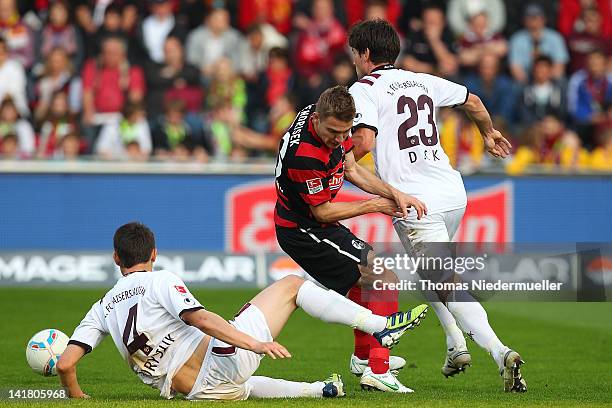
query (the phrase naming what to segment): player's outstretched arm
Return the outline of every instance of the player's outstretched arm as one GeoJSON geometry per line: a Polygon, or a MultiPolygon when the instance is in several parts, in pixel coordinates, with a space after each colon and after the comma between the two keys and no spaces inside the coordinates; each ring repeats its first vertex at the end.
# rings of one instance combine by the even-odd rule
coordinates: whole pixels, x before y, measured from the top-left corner
{"type": "Polygon", "coordinates": [[[356,162],[353,152],[346,153],[345,172],[346,179],[361,189],[369,193],[377,195],[388,199],[394,201],[402,214],[401,217],[405,218],[408,214],[408,207],[414,207],[417,212],[418,219],[421,219],[422,215],[427,213],[426,205],[419,200],[396,189],[376,176],[356,162]]]}
{"type": "Polygon", "coordinates": [[[498,130],[494,129],[492,121],[489,113],[480,99],[477,95],[470,94],[465,104],[460,106],[468,115],[472,121],[476,124],[484,140],[486,150],[493,156],[504,158],[508,156],[512,147],[510,143],[498,130]]]}
{"type": "Polygon", "coordinates": [[[265,354],[274,359],[291,357],[291,355],[284,346],[276,342],[261,342],[247,334],[238,330],[228,322],[220,316],[212,312],[201,309],[184,313],[182,317],[183,321],[199,329],[203,332],[224,342],[240,348],[254,352],[258,354],[265,354]]]}
{"type": "Polygon", "coordinates": [[[69,396],[72,398],[90,398],[81,389],[77,379],[76,368],[78,362],[85,354],[85,350],[81,347],[70,343],[62,354],[59,360],[56,368],[62,385],[67,391],[69,396]]]}

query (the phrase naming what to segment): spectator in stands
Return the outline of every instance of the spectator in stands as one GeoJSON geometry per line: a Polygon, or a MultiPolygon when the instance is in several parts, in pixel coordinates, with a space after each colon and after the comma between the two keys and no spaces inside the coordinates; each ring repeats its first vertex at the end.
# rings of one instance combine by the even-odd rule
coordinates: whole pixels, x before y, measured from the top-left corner
{"type": "Polygon", "coordinates": [[[512,80],[504,74],[500,73],[500,62],[499,58],[492,54],[485,54],[482,57],[478,67],[478,75],[471,75],[466,79],[465,83],[468,89],[473,93],[479,96],[489,111],[497,128],[511,126],[514,122],[514,116],[516,104],[517,90],[512,80]]]}
{"type": "Polygon", "coordinates": [[[342,54],[337,57],[334,66],[332,73],[332,78],[335,85],[340,85],[350,87],[357,79],[355,70],[354,65],[350,57],[346,55],[342,54]]]}
{"type": "Polygon", "coordinates": [[[214,154],[214,158],[225,160],[229,158],[240,160],[245,158],[247,153],[241,146],[235,143],[234,139],[236,129],[241,126],[240,119],[231,103],[227,102],[223,105],[220,105],[210,112],[208,121],[209,127],[208,132],[211,136],[214,154]]]}
{"type": "Polygon", "coordinates": [[[166,40],[171,35],[184,40],[186,33],[177,22],[173,13],[173,5],[171,0],[149,0],[151,14],[144,19],[138,30],[137,36],[140,47],[145,52],[147,61],[152,61],[156,63],[162,63],[164,60],[164,48],[166,40]]]}
{"type": "Polygon", "coordinates": [[[48,112],[43,120],[40,128],[38,146],[36,156],[39,158],[51,158],[56,156],[63,150],[62,141],[65,137],[71,134],[76,134],[77,130],[76,120],[69,110],[68,97],[65,92],[60,91],[54,93],[50,100],[48,112]]]}
{"type": "Polygon", "coordinates": [[[133,30],[138,19],[139,11],[139,4],[142,1],[136,0],[76,0],[75,13],[77,23],[83,30],[90,33],[94,32],[102,25],[109,8],[116,7],[120,12],[121,27],[125,32],[129,32],[133,30]]]}
{"type": "Polygon", "coordinates": [[[64,160],[74,160],[79,158],[81,150],[82,141],[78,133],[69,133],[62,138],[58,147],[54,154],[53,159],[64,160]]]}
{"type": "Polygon", "coordinates": [[[54,49],[59,48],[63,49],[71,61],[73,66],[79,67],[83,59],[83,46],[76,28],[69,20],[70,13],[68,3],[63,0],[58,0],[50,4],[48,20],[40,35],[40,58],[45,60],[54,49]]]}
{"type": "Polygon", "coordinates": [[[528,139],[526,145],[519,147],[511,160],[507,165],[506,169],[509,174],[514,175],[522,174],[531,164],[545,165],[549,169],[555,166],[560,166],[567,169],[585,168],[588,164],[589,158],[588,152],[581,147],[580,140],[576,134],[565,127],[561,119],[552,115],[548,115],[525,133],[528,139]]]}
{"type": "Polygon", "coordinates": [[[413,0],[404,2],[398,24],[399,30],[407,36],[423,29],[422,15],[425,8],[433,3],[439,5],[439,7],[445,10],[447,1],[445,0],[434,1],[430,0],[413,0]]]}
{"type": "Polygon", "coordinates": [[[473,14],[469,16],[469,24],[467,28],[460,37],[459,44],[459,51],[458,55],[461,65],[469,70],[473,70],[484,55],[491,54],[502,60],[506,55],[508,48],[507,42],[499,32],[495,32],[490,26],[488,13],[482,9],[476,9],[473,14]]]}
{"type": "Polygon", "coordinates": [[[8,133],[4,135],[0,134],[0,159],[5,159],[9,160],[22,158],[19,151],[18,138],[15,133],[8,133]]]}
{"type": "Polygon", "coordinates": [[[336,55],[346,52],[346,31],[335,16],[333,4],[331,0],[314,0],[312,3],[311,17],[303,28],[300,28],[295,49],[295,64],[297,72],[304,77],[309,77],[316,74],[326,73],[330,73],[333,67],[333,62],[336,55]]]}
{"type": "Polygon", "coordinates": [[[146,115],[142,104],[130,102],[125,105],[122,119],[117,123],[112,123],[105,125],[102,129],[94,150],[97,155],[104,159],[111,160],[125,159],[141,161],[147,159],[151,153],[152,149],[152,140],[149,126],[146,119],[146,115]]]}
{"type": "Polygon", "coordinates": [[[450,161],[453,167],[458,169],[463,173],[472,173],[481,167],[486,156],[484,154],[484,143],[477,127],[464,113],[458,110],[447,108],[442,108],[439,112],[439,128],[440,142],[450,161]]]}
{"type": "Polygon", "coordinates": [[[73,74],[72,65],[69,60],[66,51],[62,48],[55,48],[51,50],[46,59],[42,76],[38,80],[35,87],[36,103],[34,113],[34,120],[39,121],[46,117],[51,100],[52,95],[59,91],[63,91],[67,93],[69,100],[70,112],[75,113],[80,112],[81,104],[81,92],[80,79],[74,78],[73,74]]]}
{"type": "Polygon", "coordinates": [[[235,126],[233,138],[235,144],[239,145],[243,148],[251,151],[251,155],[259,155],[263,153],[269,156],[276,155],[278,151],[279,143],[281,139],[295,118],[296,114],[293,102],[287,94],[279,98],[271,109],[269,115],[270,128],[268,132],[262,133],[256,132],[248,128],[235,126]]]}
{"type": "Polygon", "coordinates": [[[402,63],[403,67],[408,70],[416,72],[433,73],[437,73],[443,76],[454,76],[458,71],[458,60],[456,56],[456,45],[452,33],[447,27],[444,12],[442,8],[433,3],[424,7],[422,17],[423,27],[406,38],[405,56],[402,63]]]}
{"type": "Polygon", "coordinates": [[[241,44],[239,72],[244,76],[246,80],[251,82],[257,80],[258,76],[266,69],[270,50],[275,47],[285,48],[287,45],[287,39],[274,30],[272,26],[260,24],[254,24],[247,29],[246,36],[246,40],[241,44]]]}
{"type": "MultiPolygon", "coordinates": [[[[292,28],[292,13],[293,5],[291,1],[283,0],[238,0],[238,26],[242,31],[246,31],[254,24],[264,24],[271,25],[277,31],[285,35],[289,34],[292,28]]],[[[284,47],[286,45],[278,44],[274,46],[284,47]]]]}
{"type": "Polygon", "coordinates": [[[559,12],[558,1],[540,0],[504,0],[506,7],[506,25],[503,33],[506,38],[510,38],[515,33],[523,28],[524,13],[526,8],[527,7],[532,4],[537,4],[542,8],[547,19],[547,24],[549,28],[557,29],[556,22],[559,12]]]}
{"type": "Polygon", "coordinates": [[[449,0],[447,10],[447,17],[450,28],[457,37],[466,32],[471,18],[476,14],[485,13],[488,17],[489,26],[491,33],[496,33],[500,32],[504,29],[506,22],[505,6],[502,0],[449,0]]]}
{"type": "Polygon", "coordinates": [[[8,47],[10,59],[17,61],[23,66],[25,70],[29,70],[35,62],[35,50],[34,37],[30,29],[22,20],[17,9],[15,0],[0,0],[0,34],[5,40],[8,47]]]}
{"type": "Polygon", "coordinates": [[[87,57],[90,58],[99,56],[102,44],[110,37],[122,39],[126,45],[128,60],[132,63],[139,63],[143,61],[143,55],[142,46],[139,46],[135,35],[136,30],[130,31],[125,27],[130,25],[124,23],[124,14],[130,15],[125,7],[122,9],[117,3],[113,2],[108,5],[104,10],[102,25],[90,33],[86,32],[85,39],[87,50],[87,57]]]}
{"type": "Polygon", "coordinates": [[[155,156],[159,158],[165,158],[183,161],[193,158],[200,162],[204,162],[208,161],[208,153],[199,142],[203,139],[192,128],[185,119],[185,104],[181,101],[171,101],[166,105],[165,114],[153,132],[153,146],[155,156]]]}
{"type": "Polygon", "coordinates": [[[19,157],[30,157],[34,154],[35,148],[35,135],[31,124],[26,120],[20,117],[20,115],[14,102],[11,97],[5,97],[0,104],[0,139],[10,134],[15,134],[17,137],[19,157]]]}
{"type": "Polygon", "coordinates": [[[211,111],[228,108],[233,110],[236,118],[242,123],[245,118],[245,109],[247,98],[245,83],[233,69],[231,61],[227,58],[222,58],[217,61],[213,68],[208,94],[206,100],[207,108],[211,111]]]}
{"type": "Polygon", "coordinates": [[[199,68],[203,77],[207,80],[213,73],[214,65],[222,58],[229,58],[233,70],[240,68],[240,50],[243,39],[241,34],[229,25],[229,14],[227,10],[222,8],[215,8],[209,14],[202,25],[190,33],[187,39],[186,50],[187,60],[193,65],[199,68]]]}
{"type": "Polygon", "coordinates": [[[568,88],[568,109],[574,121],[576,129],[585,146],[590,147],[594,145],[594,132],[596,127],[606,120],[605,109],[608,105],[612,103],[612,74],[606,72],[606,55],[600,50],[595,50],[588,55],[587,62],[587,69],[576,72],[571,78],[568,88]]]}
{"type": "Polygon", "coordinates": [[[14,60],[10,59],[7,42],[0,35],[0,101],[8,96],[12,98],[20,114],[25,117],[29,115],[29,111],[26,93],[26,86],[27,84],[25,72],[21,64],[14,60]]]}
{"type": "MultiPolygon", "coordinates": [[[[301,31],[306,30],[314,18],[314,10],[316,6],[315,3],[318,0],[296,0],[293,15],[293,27],[294,31],[301,31]]],[[[343,27],[347,26],[346,14],[347,8],[347,1],[351,3],[351,0],[330,0],[331,13],[334,17],[343,27]]]]}
{"type": "Polygon", "coordinates": [[[397,24],[401,13],[401,2],[398,0],[371,0],[367,1],[363,0],[345,0],[347,13],[348,25],[349,27],[361,20],[383,19],[389,21],[396,29],[398,28],[397,24]]]}
{"type": "Polygon", "coordinates": [[[591,154],[590,161],[590,169],[597,171],[603,171],[612,172],[612,127],[610,127],[601,136],[600,141],[600,145],[594,149],[591,154]]]}
{"type": "Polygon", "coordinates": [[[602,19],[602,27],[601,32],[604,37],[608,37],[612,36],[612,22],[611,5],[609,0],[560,0],[559,4],[558,23],[558,29],[564,37],[569,37],[573,33],[579,33],[584,31],[587,23],[585,18],[587,17],[584,11],[588,9],[597,9],[602,19]]]}
{"type": "Polygon", "coordinates": [[[552,60],[546,56],[541,56],[535,59],[533,68],[532,79],[529,84],[523,88],[518,111],[520,124],[526,126],[531,126],[536,122],[541,120],[548,115],[552,115],[564,119],[566,115],[567,105],[567,91],[563,81],[553,78],[552,72],[553,66],[552,60]]]}
{"type": "Polygon", "coordinates": [[[116,124],[127,101],[139,103],[143,100],[145,91],[145,81],[143,72],[140,67],[130,65],[126,57],[126,45],[122,39],[117,37],[107,37],[102,44],[102,52],[100,58],[92,59],[85,63],[82,74],[83,102],[83,124],[88,127],[86,136],[90,146],[92,146],[100,126],[104,124],[116,124]]]}
{"type": "Polygon", "coordinates": [[[163,112],[164,104],[170,100],[182,100],[185,104],[188,111],[192,113],[197,113],[202,109],[203,95],[200,85],[200,73],[197,67],[187,63],[185,59],[183,46],[177,37],[170,36],[166,40],[164,46],[164,60],[162,64],[151,63],[146,71],[147,81],[147,95],[146,100],[147,112],[151,121],[156,121],[163,112]]]}
{"type": "Polygon", "coordinates": [[[605,36],[602,30],[602,17],[599,11],[595,7],[582,10],[584,27],[582,31],[574,31],[569,37],[567,41],[570,54],[570,73],[573,73],[581,69],[585,68],[587,54],[596,49],[604,50],[608,55],[612,55],[612,35],[605,36]]]}
{"type": "Polygon", "coordinates": [[[541,55],[549,56],[553,62],[553,76],[556,78],[562,78],[565,71],[565,66],[568,61],[568,55],[563,38],[557,31],[546,27],[546,19],[543,8],[536,3],[532,3],[525,9],[524,20],[524,29],[519,31],[512,36],[510,40],[509,58],[510,70],[515,80],[523,85],[529,81],[528,73],[531,71],[534,59],[541,55]]]}
{"type": "Polygon", "coordinates": [[[279,98],[289,92],[293,85],[294,79],[294,75],[289,63],[289,55],[286,49],[275,47],[270,50],[267,67],[254,82],[247,82],[247,102],[246,111],[249,127],[259,132],[266,132],[269,127],[268,116],[270,107],[274,105],[279,98]]]}

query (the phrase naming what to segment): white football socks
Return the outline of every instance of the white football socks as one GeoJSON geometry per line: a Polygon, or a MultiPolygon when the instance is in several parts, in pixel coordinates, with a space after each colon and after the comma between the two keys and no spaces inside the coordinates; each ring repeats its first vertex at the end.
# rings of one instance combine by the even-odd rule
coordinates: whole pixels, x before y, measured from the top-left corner
{"type": "Polygon", "coordinates": [[[500,368],[504,366],[503,356],[509,349],[498,338],[488,322],[487,313],[480,303],[475,300],[474,301],[454,302],[447,302],[448,309],[453,315],[465,333],[473,339],[476,343],[487,351],[494,359],[500,368]]]}
{"type": "Polygon", "coordinates": [[[446,306],[441,302],[431,302],[430,305],[434,310],[446,335],[447,350],[466,349],[466,343],[465,338],[455,319],[446,306]]]}
{"type": "Polygon", "coordinates": [[[383,316],[375,315],[369,310],[359,305],[331,290],[327,290],[320,287],[309,281],[305,281],[300,288],[297,295],[296,304],[303,309],[306,313],[327,323],[337,323],[349,326],[369,334],[381,331],[385,328],[387,319],[383,316]]]}
{"type": "Polygon", "coordinates": [[[321,398],[325,384],[321,382],[308,383],[304,382],[296,382],[260,376],[252,376],[245,383],[251,387],[250,397],[259,398],[296,398],[300,397],[321,398]]]}

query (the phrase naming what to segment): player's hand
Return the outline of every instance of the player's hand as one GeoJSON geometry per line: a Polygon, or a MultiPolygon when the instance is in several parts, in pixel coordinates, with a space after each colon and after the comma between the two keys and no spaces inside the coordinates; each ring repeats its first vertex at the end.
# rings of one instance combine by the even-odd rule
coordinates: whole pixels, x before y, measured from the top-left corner
{"type": "Polygon", "coordinates": [[[388,199],[383,197],[379,197],[372,199],[374,205],[375,211],[394,217],[403,218],[404,214],[398,206],[398,204],[393,200],[388,199]]]}
{"type": "Polygon", "coordinates": [[[393,194],[394,200],[396,204],[402,212],[402,218],[407,218],[408,214],[408,208],[412,207],[416,210],[417,214],[417,219],[421,219],[423,215],[427,215],[427,209],[425,204],[421,201],[414,197],[404,193],[398,190],[394,190],[393,194]]]}
{"type": "Polygon", "coordinates": [[[252,351],[258,354],[265,354],[273,359],[282,358],[288,358],[292,357],[286,348],[280,344],[276,342],[272,341],[273,342],[260,342],[256,345],[252,351]]]}
{"type": "Polygon", "coordinates": [[[493,129],[493,131],[483,136],[484,143],[487,151],[495,157],[505,158],[509,155],[512,147],[509,141],[503,137],[503,135],[497,130],[493,129]]]}

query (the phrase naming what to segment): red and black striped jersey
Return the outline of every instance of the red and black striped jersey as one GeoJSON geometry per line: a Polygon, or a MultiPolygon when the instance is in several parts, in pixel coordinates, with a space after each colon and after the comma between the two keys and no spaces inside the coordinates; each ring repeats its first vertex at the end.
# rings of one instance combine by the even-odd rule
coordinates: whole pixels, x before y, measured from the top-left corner
{"type": "Polygon", "coordinates": [[[316,133],[311,119],[316,107],[313,103],[300,111],[292,124],[285,134],[280,143],[275,175],[277,196],[274,218],[277,227],[296,228],[307,228],[325,226],[316,220],[310,210],[310,206],[316,206],[334,199],[343,184],[345,155],[354,148],[350,137],[340,146],[334,149],[327,147],[316,133]]]}

